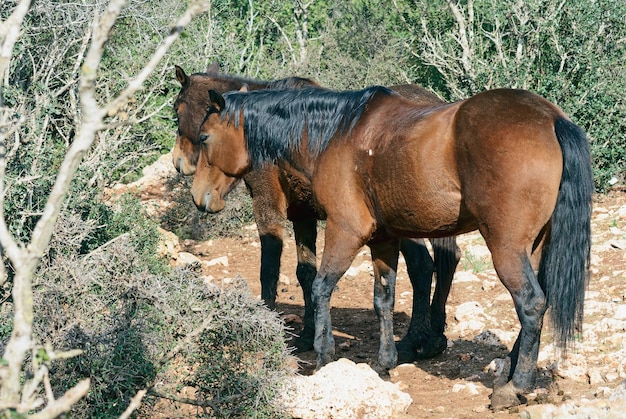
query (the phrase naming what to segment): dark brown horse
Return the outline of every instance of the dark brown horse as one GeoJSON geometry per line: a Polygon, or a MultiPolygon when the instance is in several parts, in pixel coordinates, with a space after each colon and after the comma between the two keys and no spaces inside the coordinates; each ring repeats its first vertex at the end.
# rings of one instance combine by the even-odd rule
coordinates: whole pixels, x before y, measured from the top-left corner
{"type": "MultiPolygon", "coordinates": [[[[584,133],[559,109],[544,98],[523,90],[491,90],[454,104],[418,105],[381,86],[354,92],[336,92],[313,89],[220,94],[210,91],[210,105],[199,136],[203,143],[198,165],[208,164],[224,173],[221,179],[233,183],[254,169],[276,164],[297,173],[311,184],[318,214],[326,217],[325,246],[320,266],[312,288],[315,313],[315,345],[319,367],[334,359],[334,345],[330,315],[330,297],[336,284],[364,243],[370,246],[382,290],[392,296],[398,256],[398,237],[439,237],[479,230],[490,250],[497,275],[511,294],[522,328],[511,352],[511,369],[508,384],[493,389],[492,407],[519,404],[518,396],[533,387],[544,312],[549,306],[556,339],[565,348],[582,322],[584,294],[589,271],[591,202],[593,187],[589,147],[584,133]]],[[[381,344],[379,359],[382,364],[394,364],[393,341],[381,344]]],[[[228,192],[230,184],[206,185],[209,191],[228,192]]],[[[197,187],[193,193],[197,203],[207,198],[197,187]]]]}
{"type": "MultiPolygon", "coordinates": [[[[258,168],[246,175],[244,180],[253,198],[253,210],[261,241],[261,270],[262,298],[270,308],[274,309],[283,240],[283,227],[286,217],[292,222],[295,234],[298,263],[296,274],[303,291],[305,302],[304,329],[296,343],[300,350],[312,349],[314,332],[314,320],[311,299],[311,287],[316,274],[316,249],[317,221],[320,217],[311,199],[312,195],[310,186],[305,179],[277,166],[258,168]]],[[[437,275],[436,287],[431,307],[430,300],[433,262],[422,240],[402,240],[400,245],[406,261],[408,272],[414,291],[411,321],[407,334],[398,344],[398,356],[400,363],[437,355],[446,348],[445,327],[445,306],[455,268],[459,261],[460,253],[454,237],[431,239],[434,255],[434,264],[437,275]]],[[[220,74],[218,65],[214,62],[205,73],[198,73],[188,76],[181,67],[176,66],[176,76],[182,87],[174,104],[178,120],[178,130],[173,155],[174,164],[179,172],[189,175],[195,172],[201,143],[196,138],[209,103],[207,89],[214,89],[223,92],[238,90],[244,85],[252,89],[282,88],[300,88],[316,84],[309,79],[291,78],[270,82],[248,79],[220,74]]],[[[421,103],[438,104],[443,103],[435,95],[416,85],[399,85],[392,88],[408,98],[421,103]]],[[[204,177],[212,183],[218,183],[222,172],[203,167],[198,178],[204,177]]],[[[213,199],[210,207],[200,206],[202,210],[214,211],[223,208],[224,200],[213,199]]]]}

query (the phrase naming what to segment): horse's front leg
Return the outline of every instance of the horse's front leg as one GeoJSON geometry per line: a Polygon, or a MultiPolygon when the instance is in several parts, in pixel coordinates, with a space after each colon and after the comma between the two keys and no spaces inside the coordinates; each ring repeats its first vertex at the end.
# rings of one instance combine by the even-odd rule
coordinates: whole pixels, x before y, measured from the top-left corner
{"type": "Polygon", "coordinates": [[[315,326],[314,348],[317,354],[317,369],[334,360],[335,349],[330,312],[330,301],[332,293],[338,281],[349,267],[359,250],[369,238],[369,233],[364,240],[351,230],[346,231],[328,218],[325,233],[325,244],[321,264],[312,286],[312,298],[314,310],[315,326]]]}
{"type": "Polygon", "coordinates": [[[279,183],[263,171],[255,171],[246,176],[244,180],[252,198],[253,212],[260,240],[261,248],[260,280],[261,284],[261,296],[268,308],[275,309],[281,257],[283,248],[283,241],[284,225],[286,218],[286,205],[285,198],[279,183]]]}
{"type": "Polygon", "coordinates": [[[296,341],[296,348],[298,352],[312,350],[315,332],[314,312],[312,298],[312,286],[317,273],[316,256],[317,220],[312,217],[307,218],[301,218],[292,220],[293,224],[298,262],[296,272],[298,280],[302,289],[305,307],[303,322],[303,329],[296,341]]]}
{"type": "Polygon", "coordinates": [[[380,341],[378,357],[378,364],[384,370],[389,370],[397,365],[398,357],[394,339],[393,326],[393,315],[398,257],[399,249],[399,240],[393,240],[379,243],[370,243],[370,246],[374,268],[375,281],[374,288],[374,307],[379,320],[380,341]]]}
{"type": "Polygon", "coordinates": [[[449,295],[454,274],[461,257],[461,252],[456,242],[456,236],[438,238],[430,239],[433,250],[436,275],[437,281],[431,305],[431,324],[434,332],[444,337],[443,333],[445,328],[446,320],[446,315],[445,306],[449,295]]]}

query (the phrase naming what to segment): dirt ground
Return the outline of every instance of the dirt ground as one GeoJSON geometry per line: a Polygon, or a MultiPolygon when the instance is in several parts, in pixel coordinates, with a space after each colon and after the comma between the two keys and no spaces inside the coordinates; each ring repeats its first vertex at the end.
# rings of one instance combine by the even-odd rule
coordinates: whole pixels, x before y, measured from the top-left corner
{"type": "MultiPolygon", "coordinates": [[[[397,384],[414,399],[406,417],[460,418],[481,416],[485,418],[502,417],[519,412],[520,408],[494,413],[489,408],[494,375],[488,372],[489,364],[496,358],[505,358],[520,327],[509,295],[497,279],[479,234],[473,233],[458,237],[463,254],[447,305],[447,324],[448,350],[432,359],[399,366],[390,372],[388,379],[397,384]],[[464,328],[455,316],[458,306],[473,301],[484,309],[484,330],[493,330],[502,337],[500,345],[477,339],[482,330],[464,328]]],[[[624,349],[626,331],[607,330],[603,332],[597,326],[603,319],[613,317],[612,308],[626,304],[626,252],[626,216],[620,218],[619,211],[626,203],[626,193],[620,192],[596,198],[594,206],[592,263],[593,273],[587,300],[603,306],[605,310],[594,310],[586,316],[585,327],[598,331],[591,346],[594,353],[606,356],[585,356],[585,339],[574,352],[582,353],[587,363],[587,372],[576,378],[555,373],[550,360],[539,360],[538,390],[528,396],[529,403],[559,403],[565,400],[602,398],[624,380],[618,367],[611,376],[605,366],[612,361],[611,354],[624,349]],[[588,378],[595,369],[603,371],[601,379],[588,378]]],[[[365,247],[352,264],[354,275],[341,278],[332,298],[332,317],[338,357],[345,357],[355,362],[373,364],[378,350],[378,331],[373,305],[373,280],[369,252],[365,247]]],[[[205,261],[214,261],[212,266],[204,265],[205,274],[211,276],[218,282],[239,275],[248,280],[248,284],[254,295],[260,295],[259,271],[260,244],[253,225],[239,238],[220,239],[203,242],[184,241],[185,250],[205,261]]],[[[297,318],[303,314],[303,298],[295,275],[296,255],[293,237],[289,234],[285,239],[279,288],[278,311],[297,320],[290,323],[296,333],[299,326],[297,318]]],[[[409,322],[412,292],[404,264],[401,259],[397,285],[395,312],[395,332],[398,339],[404,335],[409,322]]],[[[315,365],[315,352],[301,353],[301,374],[311,374],[315,365]]],[[[541,347],[550,344],[549,327],[545,327],[541,347]]],[[[320,231],[318,249],[323,249],[323,231],[320,231]]]]}

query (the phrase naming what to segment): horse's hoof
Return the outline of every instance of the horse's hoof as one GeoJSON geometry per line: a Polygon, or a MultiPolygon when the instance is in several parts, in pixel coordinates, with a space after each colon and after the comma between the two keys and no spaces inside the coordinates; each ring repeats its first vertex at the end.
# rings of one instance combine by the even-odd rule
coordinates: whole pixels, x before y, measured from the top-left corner
{"type": "Polygon", "coordinates": [[[432,358],[444,352],[447,347],[447,338],[443,335],[435,337],[431,337],[422,345],[403,340],[399,342],[396,346],[398,353],[398,364],[407,363],[411,363],[415,361],[432,358]]]}
{"type": "Polygon", "coordinates": [[[417,360],[416,353],[413,349],[404,347],[397,346],[398,356],[398,364],[404,364],[411,363],[417,360]]]}
{"type": "Polygon", "coordinates": [[[312,336],[310,337],[306,335],[301,334],[301,335],[296,337],[293,342],[293,345],[295,349],[294,353],[301,353],[310,351],[314,349],[314,340],[312,336]]]}
{"type": "Polygon", "coordinates": [[[379,363],[374,363],[371,367],[380,377],[384,378],[388,378],[390,375],[389,371],[393,368],[386,367],[382,365],[379,363]]]}
{"type": "Polygon", "coordinates": [[[377,364],[380,369],[388,371],[394,368],[398,365],[398,355],[394,349],[393,354],[386,354],[382,357],[379,353],[377,364]]]}
{"type": "Polygon", "coordinates": [[[442,353],[446,350],[447,346],[447,338],[443,335],[434,337],[422,348],[416,348],[416,359],[427,359],[432,358],[442,353]]]}
{"type": "Polygon", "coordinates": [[[520,395],[511,382],[509,382],[503,386],[495,387],[491,396],[491,409],[495,411],[505,409],[516,406],[521,404],[520,395]]]}
{"type": "Polygon", "coordinates": [[[332,354],[323,354],[319,353],[317,359],[317,363],[316,370],[318,370],[324,366],[334,361],[333,356],[332,354]]]}

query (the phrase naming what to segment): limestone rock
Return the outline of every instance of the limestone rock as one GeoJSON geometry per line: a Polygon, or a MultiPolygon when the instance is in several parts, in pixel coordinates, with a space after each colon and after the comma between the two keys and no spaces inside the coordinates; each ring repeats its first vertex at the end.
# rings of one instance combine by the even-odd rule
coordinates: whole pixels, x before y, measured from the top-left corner
{"type": "Polygon", "coordinates": [[[404,414],[413,400],[409,395],[399,390],[395,384],[383,380],[367,364],[357,364],[347,359],[341,359],[325,366],[311,376],[299,376],[294,378],[279,402],[293,418],[310,419],[374,419],[393,418],[404,414]]]}

